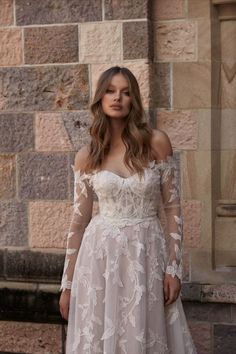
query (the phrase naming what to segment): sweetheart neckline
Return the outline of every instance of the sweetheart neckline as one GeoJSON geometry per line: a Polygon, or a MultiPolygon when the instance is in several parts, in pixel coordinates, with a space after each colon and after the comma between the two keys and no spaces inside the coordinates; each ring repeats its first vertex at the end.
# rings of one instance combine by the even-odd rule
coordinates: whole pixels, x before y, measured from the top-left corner
{"type": "MultiPolygon", "coordinates": [[[[80,175],[89,176],[95,175],[102,172],[109,172],[114,175],[123,180],[129,179],[134,177],[138,175],[138,172],[126,177],[120,175],[116,173],[111,170],[104,169],[100,170],[95,170],[91,173],[88,173],[82,172],[82,174],[80,170],[75,170],[75,166],[73,165],[71,165],[75,175],[79,174],[77,175],[82,176],[80,175]]],[[[148,166],[146,167],[144,167],[144,171],[147,170],[148,170],[155,166],[163,165],[171,163],[175,163],[174,160],[174,155],[169,155],[165,158],[167,159],[164,159],[157,161],[155,159],[148,162],[148,166]]]]}
{"type": "MultiPolygon", "coordinates": [[[[129,176],[125,177],[118,174],[111,170],[103,169],[101,170],[95,171],[95,175],[96,174],[103,172],[108,172],[124,180],[129,179],[138,175],[138,172],[135,173],[129,176]]],[[[153,163],[155,162],[157,164],[159,163],[155,161],[157,160],[153,160],[148,162],[148,166],[143,168],[145,169],[143,170],[147,170],[151,168],[153,163]]]]}

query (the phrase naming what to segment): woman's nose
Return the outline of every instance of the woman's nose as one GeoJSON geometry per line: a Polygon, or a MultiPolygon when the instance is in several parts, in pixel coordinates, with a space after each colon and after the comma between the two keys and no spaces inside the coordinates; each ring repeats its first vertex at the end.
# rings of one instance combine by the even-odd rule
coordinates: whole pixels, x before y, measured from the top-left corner
{"type": "Polygon", "coordinates": [[[115,92],[114,98],[115,100],[119,100],[121,96],[120,92],[115,92]]]}

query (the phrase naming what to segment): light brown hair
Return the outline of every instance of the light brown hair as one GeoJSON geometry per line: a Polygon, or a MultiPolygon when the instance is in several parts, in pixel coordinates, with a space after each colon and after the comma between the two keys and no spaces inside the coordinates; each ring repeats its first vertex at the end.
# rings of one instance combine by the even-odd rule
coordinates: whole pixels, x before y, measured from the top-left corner
{"type": "Polygon", "coordinates": [[[150,142],[151,140],[152,130],[148,125],[142,104],[139,86],[135,77],[129,69],[124,67],[114,66],[103,72],[99,78],[93,100],[90,107],[93,117],[93,121],[89,131],[91,136],[90,151],[86,166],[86,170],[92,170],[98,168],[109,151],[111,138],[110,129],[110,121],[103,111],[102,107],[101,100],[110,84],[113,76],[120,73],[125,77],[128,83],[129,92],[131,99],[131,108],[129,113],[125,120],[125,125],[121,136],[126,148],[124,159],[125,165],[131,170],[139,173],[143,173],[143,168],[153,156],[150,142]]]}

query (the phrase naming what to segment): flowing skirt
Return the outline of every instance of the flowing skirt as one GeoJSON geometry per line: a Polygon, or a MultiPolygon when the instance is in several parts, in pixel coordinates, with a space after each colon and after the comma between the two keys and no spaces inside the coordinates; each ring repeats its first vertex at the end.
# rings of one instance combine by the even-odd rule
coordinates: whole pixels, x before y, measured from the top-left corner
{"type": "Polygon", "coordinates": [[[76,263],[72,285],[66,343],[66,354],[168,354],[195,354],[196,352],[188,327],[180,298],[170,305],[164,307],[163,286],[163,279],[166,262],[166,243],[158,217],[147,218],[140,221],[108,219],[98,214],[90,222],[85,230],[76,263]]]}

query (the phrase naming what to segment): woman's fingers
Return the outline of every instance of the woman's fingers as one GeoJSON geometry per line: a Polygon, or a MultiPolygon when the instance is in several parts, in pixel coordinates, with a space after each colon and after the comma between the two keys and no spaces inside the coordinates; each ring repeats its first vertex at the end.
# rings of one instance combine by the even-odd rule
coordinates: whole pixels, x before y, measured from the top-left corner
{"type": "Polygon", "coordinates": [[[178,278],[176,277],[172,278],[172,276],[168,274],[165,274],[164,281],[164,291],[165,305],[168,305],[176,301],[179,295],[181,287],[181,284],[178,278]]]}
{"type": "Polygon", "coordinates": [[[66,292],[62,292],[61,295],[59,303],[60,312],[62,317],[66,320],[68,320],[69,311],[70,295],[70,291],[64,291],[66,292]]]}

